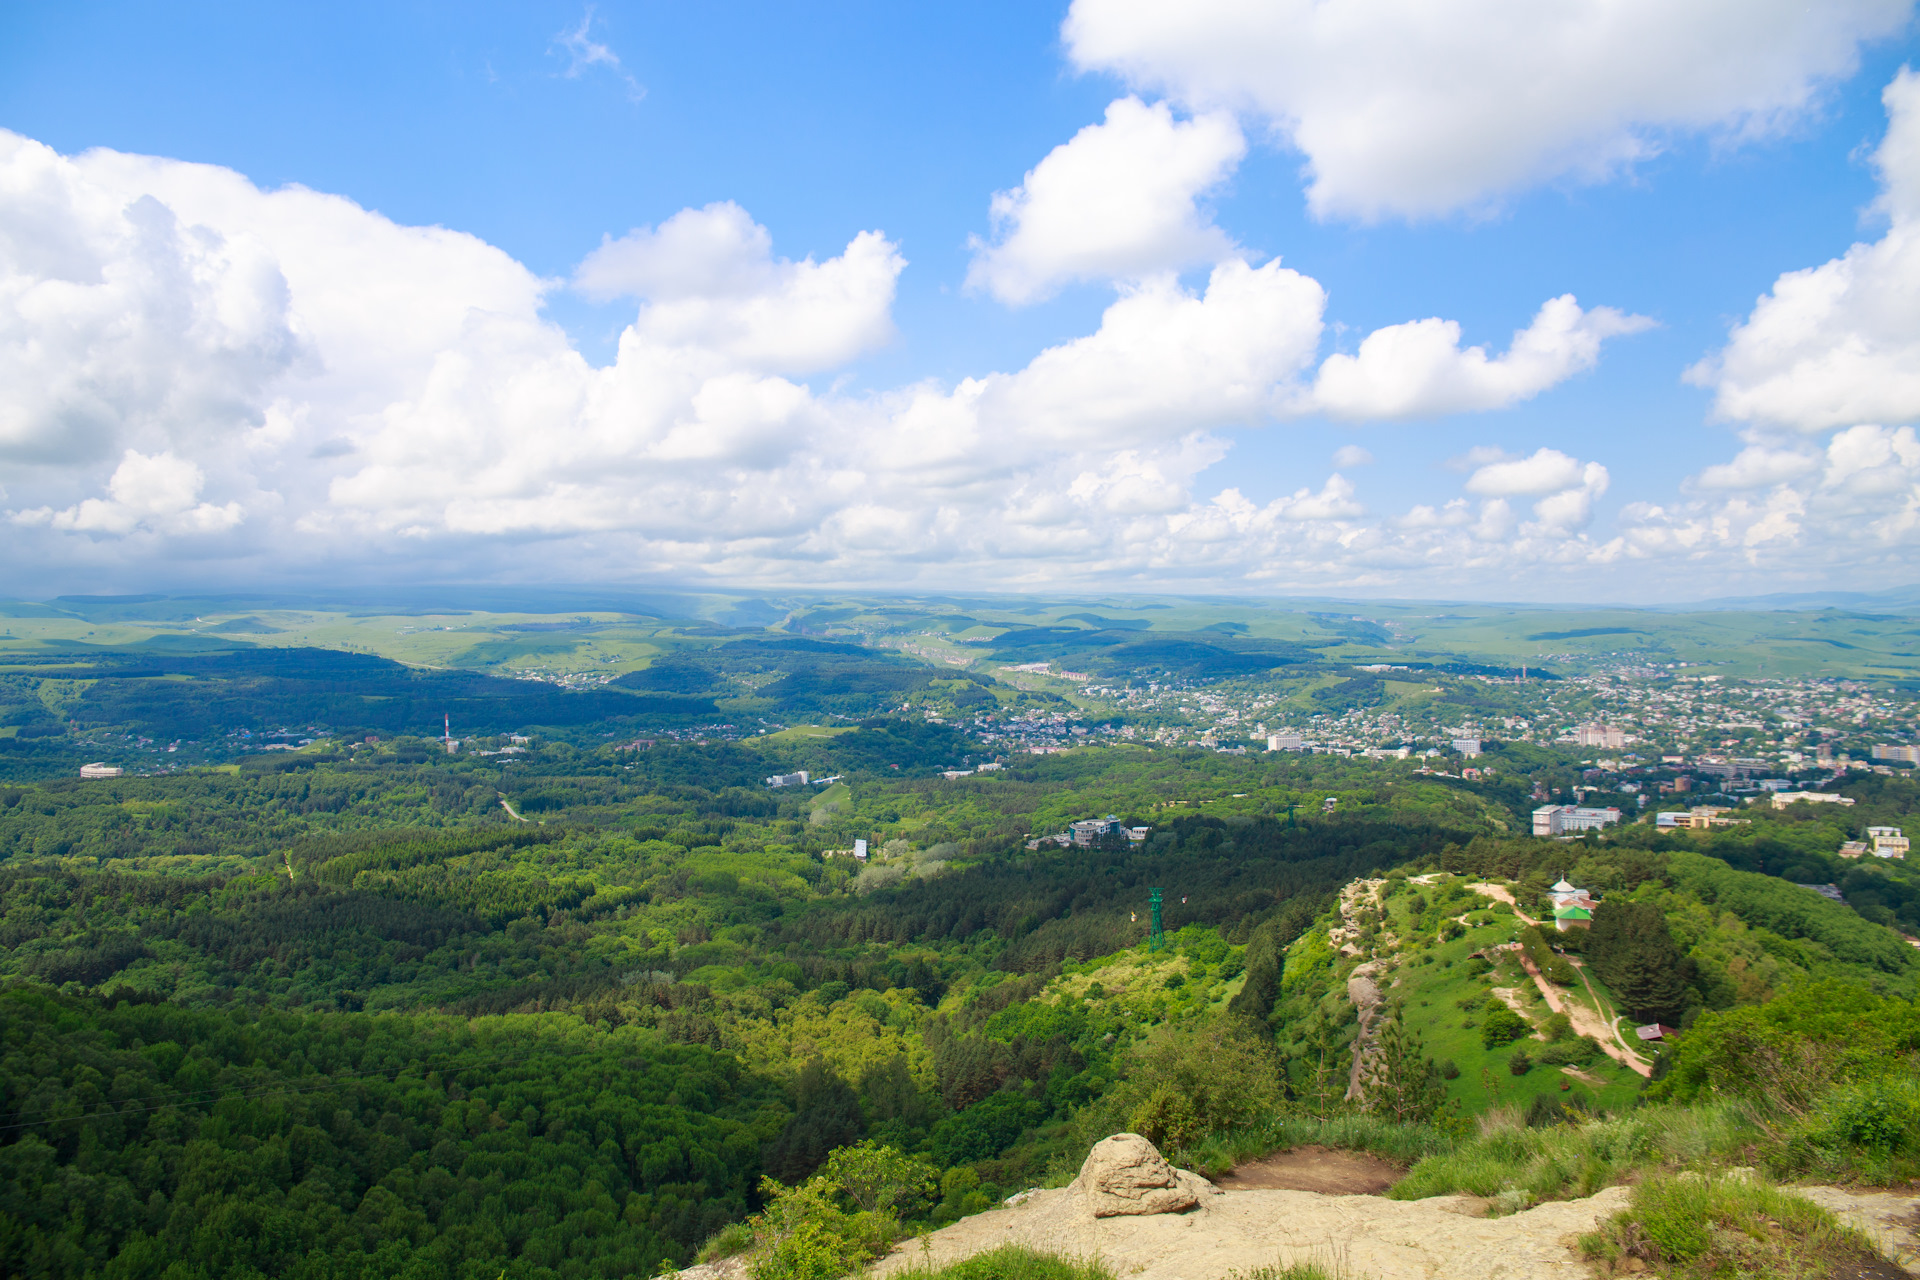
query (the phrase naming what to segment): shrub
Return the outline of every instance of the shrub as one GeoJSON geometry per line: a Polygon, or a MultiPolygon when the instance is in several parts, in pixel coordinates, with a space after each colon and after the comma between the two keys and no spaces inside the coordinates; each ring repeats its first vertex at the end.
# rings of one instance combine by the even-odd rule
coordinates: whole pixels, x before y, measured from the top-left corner
{"type": "Polygon", "coordinates": [[[1490,997],[1486,1002],[1486,1016],[1481,1027],[1481,1038],[1483,1046],[1489,1049],[1501,1047],[1531,1034],[1531,1028],[1527,1021],[1496,997],[1490,997]]]}
{"type": "Polygon", "coordinates": [[[821,1175],[833,1184],[860,1210],[916,1213],[933,1197],[938,1173],[931,1165],[869,1140],[853,1146],[840,1147],[829,1156],[821,1175]]]}
{"type": "Polygon", "coordinates": [[[818,1176],[791,1188],[771,1178],[763,1178],[760,1189],[767,1207],[750,1221],[759,1248],[748,1268],[753,1280],[833,1280],[884,1252],[890,1245],[898,1223],[888,1214],[863,1212],[846,1214],[834,1202],[835,1185],[818,1176]]]}
{"type": "Polygon", "coordinates": [[[722,1260],[742,1253],[751,1248],[754,1242],[753,1229],[745,1223],[736,1222],[728,1225],[710,1237],[698,1252],[696,1262],[703,1264],[722,1260]]]}
{"type": "Polygon", "coordinates": [[[1111,1096],[1130,1128],[1163,1148],[1193,1145],[1207,1136],[1246,1126],[1261,1116],[1281,1108],[1280,1073],[1264,1036],[1248,1028],[1259,1026],[1234,1016],[1209,1016],[1181,1024],[1157,1027],[1129,1052],[1124,1073],[1111,1096]]]}
{"type": "Polygon", "coordinates": [[[1525,1049],[1521,1048],[1515,1050],[1510,1059],[1508,1065],[1510,1073],[1515,1076],[1525,1075],[1532,1070],[1533,1061],[1525,1049]]]}

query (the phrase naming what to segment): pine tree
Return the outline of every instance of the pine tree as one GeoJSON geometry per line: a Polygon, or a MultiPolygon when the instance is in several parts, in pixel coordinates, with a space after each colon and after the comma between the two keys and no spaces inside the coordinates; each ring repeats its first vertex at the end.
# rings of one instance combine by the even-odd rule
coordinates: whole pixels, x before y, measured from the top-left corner
{"type": "Polygon", "coordinates": [[[1266,1022],[1280,996],[1285,957],[1278,922],[1270,922],[1258,927],[1249,943],[1246,955],[1246,976],[1243,986],[1228,1005],[1229,1013],[1266,1022]]]}
{"type": "Polygon", "coordinates": [[[1677,1022],[1688,1006],[1697,1001],[1691,987],[1698,968],[1673,941],[1664,913],[1652,903],[1609,900],[1596,908],[1585,951],[1596,973],[1611,990],[1629,1017],[1639,1020],[1677,1022]]]}
{"type": "Polygon", "coordinates": [[[1402,1123],[1430,1122],[1445,1103],[1445,1087],[1435,1063],[1426,1055],[1419,1035],[1407,1027],[1398,1010],[1382,1021],[1362,1073],[1362,1086],[1367,1110],[1402,1123]]]}

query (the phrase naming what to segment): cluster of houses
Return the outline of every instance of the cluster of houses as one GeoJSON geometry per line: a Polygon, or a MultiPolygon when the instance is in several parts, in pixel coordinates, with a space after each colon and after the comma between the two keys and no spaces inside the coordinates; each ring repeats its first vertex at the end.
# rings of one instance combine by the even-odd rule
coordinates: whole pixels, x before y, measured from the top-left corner
{"type": "Polygon", "coordinates": [[[1115,815],[1109,814],[1104,817],[1071,822],[1066,830],[1055,834],[1037,837],[1028,841],[1027,848],[1034,849],[1050,844],[1062,847],[1090,847],[1109,836],[1123,836],[1131,843],[1144,842],[1151,830],[1150,826],[1128,827],[1115,815]]]}

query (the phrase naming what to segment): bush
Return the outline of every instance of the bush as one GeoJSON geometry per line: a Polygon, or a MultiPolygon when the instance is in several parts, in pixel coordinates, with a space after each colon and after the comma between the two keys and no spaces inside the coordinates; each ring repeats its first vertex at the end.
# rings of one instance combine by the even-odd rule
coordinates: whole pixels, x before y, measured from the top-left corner
{"type": "Polygon", "coordinates": [[[1282,1107],[1280,1076],[1269,1044],[1242,1018],[1212,1016],[1173,1026],[1159,1026],[1129,1052],[1121,1080],[1111,1095],[1127,1126],[1163,1148],[1191,1146],[1210,1135],[1240,1128],[1282,1107]]]}
{"type": "Polygon", "coordinates": [[[792,1188],[765,1177],[759,1187],[767,1207],[749,1222],[759,1248],[748,1268],[752,1280],[833,1280],[881,1255],[892,1243],[898,1224],[889,1214],[872,1212],[844,1213],[834,1202],[836,1187],[825,1178],[817,1176],[792,1188]]]}
{"type": "Polygon", "coordinates": [[[696,1262],[702,1264],[719,1261],[747,1251],[754,1244],[754,1232],[748,1224],[737,1222],[728,1225],[710,1237],[697,1253],[696,1262]]]}
{"type": "Polygon", "coordinates": [[[1515,1076],[1521,1076],[1530,1072],[1534,1064],[1525,1048],[1515,1050],[1510,1059],[1508,1065],[1510,1073],[1515,1076]]]}
{"type": "Polygon", "coordinates": [[[1530,1035],[1532,1030],[1528,1022],[1497,997],[1489,997],[1486,1002],[1486,1015],[1481,1027],[1481,1038],[1483,1046],[1489,1049],[1498,1048],[1530,1035]]]}

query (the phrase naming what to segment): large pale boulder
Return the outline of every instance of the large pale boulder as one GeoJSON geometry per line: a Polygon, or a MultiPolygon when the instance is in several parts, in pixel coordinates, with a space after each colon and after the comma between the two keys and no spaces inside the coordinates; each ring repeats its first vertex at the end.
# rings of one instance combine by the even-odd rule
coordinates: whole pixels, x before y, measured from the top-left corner
{"type": "Polygon", "coordinates": [[[1137,1134],[1121,1133],[1095,1143],[1071,1187],[1095,1218],[1184,1212],[1199,1204],[1202,1195],[1216,1194],[1216,1188],[1198,1175],[1174,1169],[1147,1138],[1137,1134]]]}

